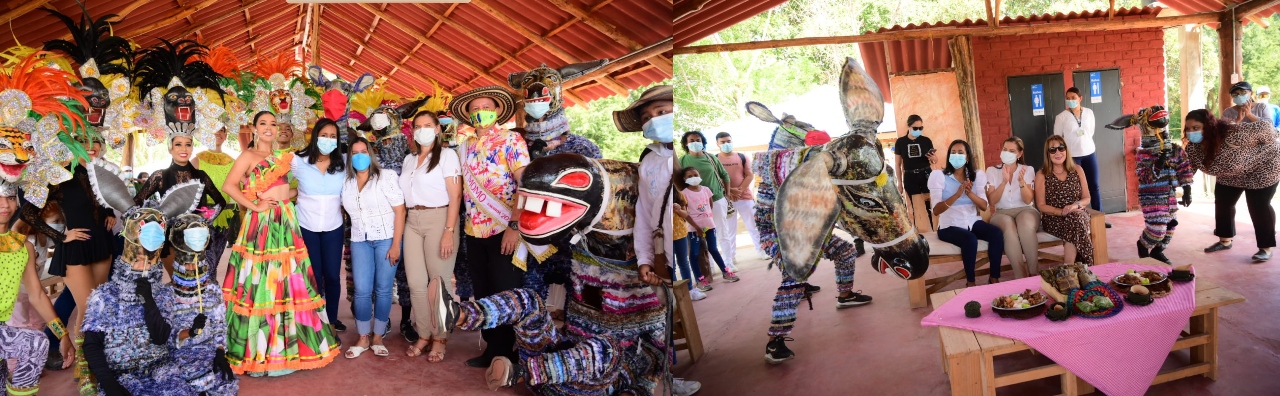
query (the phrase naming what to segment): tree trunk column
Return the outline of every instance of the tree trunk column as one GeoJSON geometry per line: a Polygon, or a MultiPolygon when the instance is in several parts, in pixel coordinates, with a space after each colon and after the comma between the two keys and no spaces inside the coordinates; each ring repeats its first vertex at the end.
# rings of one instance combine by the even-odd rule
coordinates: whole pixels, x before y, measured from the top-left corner
{"type": "Polygon", "coordinates": [[[979,111],[970,36],[957,36],[949,40],[950,51],[953,62],[953,67],[958,85],[959,100],[964,121],[965,136],[970,145],[976,169],[985,169],[985,161],[979,111]]]}
{"type": "Polygon", "coordinates": [[[1218,29],[1220,48],[1220,66],[1221,70],[1219,99],[1220,103],[1220,109],[1225,109],[1233,106],[1230,91],[1232,85],[1242,80],[1242,25],[1233,12],[1224,12],[1218,29]]]}

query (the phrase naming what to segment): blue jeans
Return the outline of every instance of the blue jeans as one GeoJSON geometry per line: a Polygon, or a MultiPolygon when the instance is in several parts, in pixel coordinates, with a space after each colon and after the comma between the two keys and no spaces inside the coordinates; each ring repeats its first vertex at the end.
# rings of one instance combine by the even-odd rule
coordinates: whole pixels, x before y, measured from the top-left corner
{"type": "Polygon", "coordinates": [[[997,227],[978,219],[969,229],[953,226],[944,228],[937,231],[937,235],[940,240],[960,247],[962,259],[968,282],[975,282],[975,274],[976,258],[978,239],[988,242],[988,255],[990,262],[990,278],[999,279],[1001,275],[1001,260],[1004,253],[1004,245],[1003,232],[997,227]]]}
{"type": "Polygon", "coordinates": [[[692,290],[695,284],[701,276],[699,265],[690,265],[689,246],[691,238],[685,237],[673,241],[673,249],[676,256],[676,259],[682,278],[689,280],[688,287],[692,290]],[[692,270],[692,278],[690,273],[692,270]]]}
{"type": "Polygon", "coordinates": [[[351,242],[352,271],[355,287],[354,307],[358,333],[362,335],[378,334],[382,335],[387,333],[392,296],[392,291],[396,266],[387,260],[386,256],[392,244],[392,239],[351,242]],[[372,318],[372,330],[370,322],[372,318]]]}
{"type": "MultiPolygon", "coordinates": [[[[705,239],[707,243],[709,253],[724,275],[729,272],[726,267],[718,249],[716,236],[714,228],[708,229],[704,232],[705,239]]],[[[697,261],[701,253],[700,249],[701,241],[696,232],[689,232],[689,248],[690,252],[689,256],[694,266],[697,266],[697,261]]]]}
{"type": "Polygon", "coordinates": [[[1099,183],[1099,171],[1096,157],[1096,153],[1078,157],[1073,157],[1073,161],[1080,166],[1085,174],[1086,180],[1091,199],[1090,207],[1095,210],[1100,211],[1101,199],[1099,183]]]}
{"type": "Polygon", "coordinates": [[[340,227],[333,230],[322,232],[313,232],[301,227],[301,234],[307,248],[315,280],[316,291],[326,300],[326,313],[330,323],[338,323],[337,316],[342,294],[342,282],[341,278],[344,229],[340,227]]]}

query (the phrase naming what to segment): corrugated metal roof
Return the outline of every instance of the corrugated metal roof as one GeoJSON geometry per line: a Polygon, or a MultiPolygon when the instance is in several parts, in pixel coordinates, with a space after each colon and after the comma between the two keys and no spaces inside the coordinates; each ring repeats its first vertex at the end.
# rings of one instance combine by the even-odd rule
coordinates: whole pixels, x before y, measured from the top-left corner
{"type": "MultiPolygon", "coordinates": [[[[320,65],[348,80],[366,72],[388,77],[388,88],[401,95],[432,91],[429,79],[438,81],[443,88],[456,94],[483,85],[506,85],[506,74],[546,64],[552,67],[604,58],[614,59],[672,36],[671,0],[536,0],[518,1],[472,0],[470,4],[329,4],[316,7],[321,19],[319,34],[320,65]],[[553,48],[547,48],[533,39],[544,38],[553,48]],[[579,12],[570,12],[560,6],[575,8],[579,12]],[[586,15],[591,24],[575,15],[586,15]]],[[[113,27],[116,34],[132,38],[138,46],[152,46],[164,39],[198,38],[203,44],[221,44],[233,49],[247,67],[259,56],[273,56],[281,51],[296,51],[306,64],[310,62],[306,20],[310,5],[290,4],[283,0],[135,0],[131,1],[89,1],[88,10],[95,17],[128,11],[124,19],[113,27]]],[[[613,87],[632,89],[670,78],[671,54],[610,73],[610,81],[572,82],[566,100],[572,103],[578,98],[588,101],[617,94],[613,87]]],[[[0,35],[0,49],[12,46],[14,36],[24,45],[34,46],[66,34],[63,24],[38,9],[12,18],[12,35],[0,35]]],[[[80,15],[79,5],[73,0],[36,1],[76,18],[80,15]]],[[[8,3],[16,8],[24,6],[15,1],[8,3]]]]}
{"type": "MultiPolygon", "coordinates": [[[[676,48],[688,46],[697,41],[775,7],[787,1],[785,0],[710,0],[698,11],[678,21],[674,24],[676,48]]],[[[705,0],[677,0],[675,5],[677,9],[686,3],[694,3],[705,0]]]]}
{"type": "MultiPolygon", "coordinates": [[[[1159,0],[1159,3],[1163,4],[1172,9],[1184,14],[1191,14],[1204,12],[1219,11],[1226,9],[1228,3],[1232,5],[1247,2],[1244,0],[1159,0]]],[[[1280,4],[1260,11],[1254,15],[1261,18],[1268,18],[1275,14],[1280,13],[1280,4]]],[[[1243,23],[1251,23],[1248,19],[1243,23]]]]}

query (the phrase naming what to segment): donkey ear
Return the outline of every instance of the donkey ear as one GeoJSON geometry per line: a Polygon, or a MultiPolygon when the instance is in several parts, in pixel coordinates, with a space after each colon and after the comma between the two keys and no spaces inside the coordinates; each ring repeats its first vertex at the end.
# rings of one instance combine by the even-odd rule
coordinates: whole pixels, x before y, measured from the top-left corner
{"type": "Polygon", "coordinates": [[[745,106],[748,113],[765,122],[779,124],[781,124],[781,121],[777,119],[769,109],[762,103],[751,101],[752,102],[747,102],[745,106]]]}
{"type": "Polygon", "coordinates": [[[365,73],[357,78],[354,83],[352,88],[352,92],[359,93],[364,91],[373,86],[377,79],[370,73],[365,73]]]}
{"type": "Polygon", "coordinates": [[[522,85],[521,82],[525,76],[530,72],[527,71],[523,71],[519,72],[511,73],[508,76],[508,83],[512,89],[520,89],[522,85]]]}
{"type": "Polygon", "coordinates": [[[777,232],[777,241],[784,273],[800,282],[806,281],[822,257],[822,248],[831,234],[838,212],[838,197],[829,173],[833,162],[830,154],[822,153],[812,159],[801,164],[787,176],[776,196],[775,221],[777,232]]]}
{"type": "Polygon", "coordinates": [[[176,185],[165,192],[157,209],[164,214],[167,218],[171,219],[183,214],[192,212],[198,205],[203,196],[204,184],[197,180],[193,180],[176,185]]]}
{"type": "Polygon", "coordinates": [[[99,164],[91,163],[86,167],[93,191],[98,203],[124,213],[135,205],[132,196],[123,180],[109,169],[99,164]]]}
{"type": "Polygon", "coordinates": [[[408,119],[413,116],[422,105],[432,98],[432,96],[425,96],[423,98],[411,101],[401,105],[396,108],[396,112],[400,115],[402,119],[408,119]]]}
{"type": "Polygon", "coordinates": [[[307,73],[308,77],[314,85],[318,86],[322,86],[326,85],[328,81],[324,75],[321,66],[313,65],[308,68],[307,73]]]}
{"type": "Polygon", "coordinates": [[[1105,126],[1106,128],[1116,130],[1122,130],[1135,125],[1135,118],[1133,114],[1127,114],[1123,115],[1105,126]]]}

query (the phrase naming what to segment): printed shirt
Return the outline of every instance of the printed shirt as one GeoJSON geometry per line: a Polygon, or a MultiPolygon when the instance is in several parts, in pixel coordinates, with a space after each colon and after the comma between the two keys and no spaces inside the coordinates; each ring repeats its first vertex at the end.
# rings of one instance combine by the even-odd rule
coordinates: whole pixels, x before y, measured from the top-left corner
{"type": "MultiPolygon", "coordinates": [[[[466,157],[463,162],[463,172],[471,175],[463,189],[480,188],[489,192],[508,208],[514,208],[516,191],[518,186],[515,176],[515,171],[528,165],[531,160],[525,141],[520,135],[498,126],[497,133],[487,133],[469,138],[466,142],[466,157]],[[478,184],[473,187],[469,184],[478,184]]],[[[506,222],[492,218],[474,200],[480,198],[478,191],[473,194],[464,191],[464,201],[466,205],[467,219],[464,229],[466,234],[478,238],[487,238],[503,232],[507,227],[506,222]]]]}
{"type": "Polygon", "coordinates": [[[688,204],[687,210],[690,217],[694,224],[703,229],[713,229],[714,225],[712,217],[712,210],[711,201],[712,195],[709,188],[702,187],[697,191],[690,189],[686,189],[681,192],[688,204]]]}
{"type": "MultiPolygon", "coordinates": [[[[969,198],[967,194],[963,194],[945,211],[939,215],[938,230],[949,227],[958,227],[969,230],[976,221],[981,220],[976,204],[969,198]]],[[[931,201],[934,206],[944,201],[954,195],[960,189],[960,182],[952,175],[945,175],[941,169],[932,171],[928,180],[931,201]]],[[[975,194],[985,199],[985,190],[987,183],[985,172],[976,172],[971,189],[975,194]]],[[[963,171],[958,169],[957,172],[963,171]]]]}
{"type": "Polygon", "coordinates": [[[1205,167],[1204,144],[1189,143],[1184,150],[1193,167],[1217,178],[1217,183],[1232,187],[1248,189],[1258,189],[1270,187],[1280,181],[1280,145],[1277,141],[1278,133],[1268,119],[1229,125],[1226,138],[1211,166],[1205,167]]]}
{"type": "Polygon", "coordinates": [[[920,136],[912,139],[907,135],[899,137],[895,142],[894,149],[894,154],[901,157],[903,163],[904,171],[912,171],[920,169],[927,169],[931,168],[927,156],[928,152],[934,148],[931,139],[926,136],[920,136]]]}

